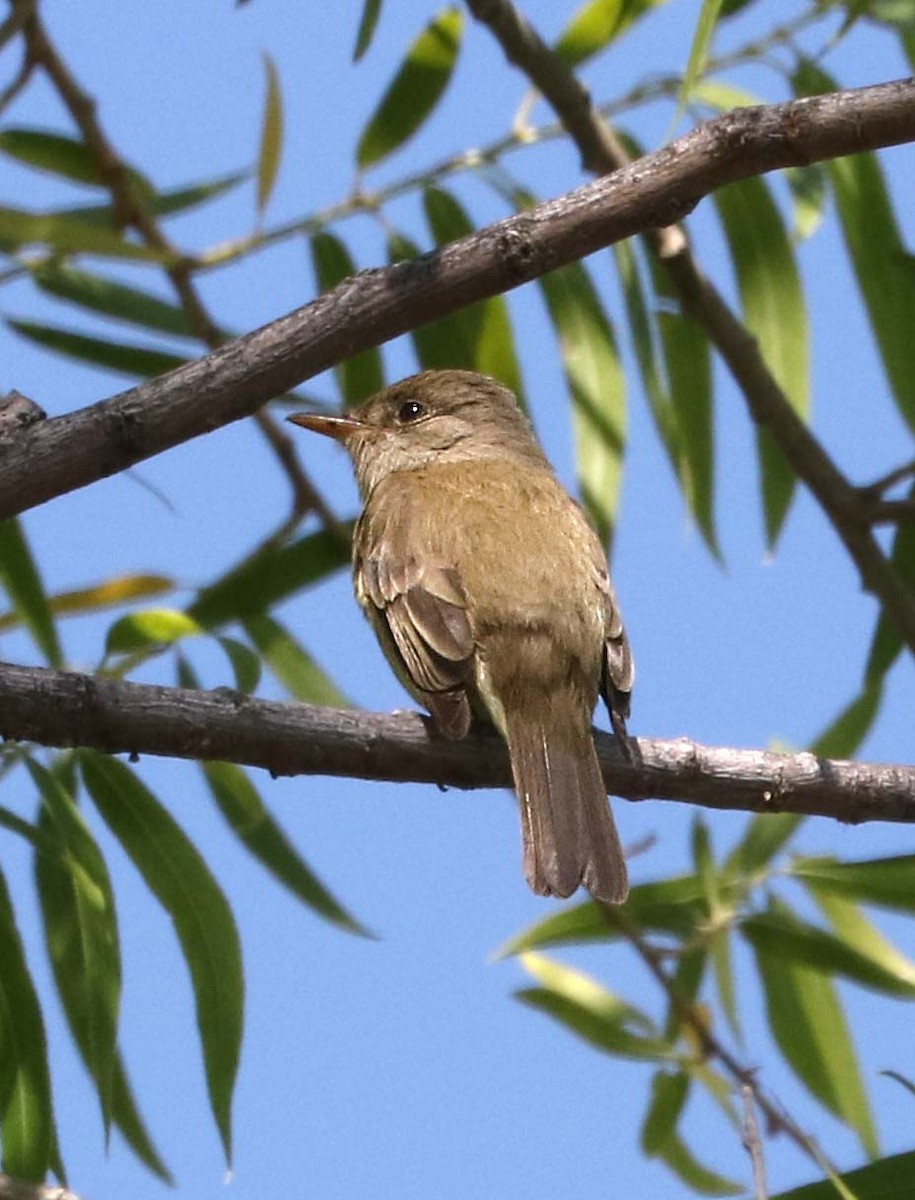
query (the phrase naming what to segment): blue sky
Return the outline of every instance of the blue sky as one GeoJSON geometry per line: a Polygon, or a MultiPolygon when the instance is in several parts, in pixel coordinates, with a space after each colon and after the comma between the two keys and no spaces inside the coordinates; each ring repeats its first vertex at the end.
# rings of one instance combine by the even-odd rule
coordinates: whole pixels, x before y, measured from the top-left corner
{"type": "MultiPolygon", "coordinates": [[[[359,1194],[451,1198],[605,1194],[686,1195],[664,1167],[644,1161],[636,1144],[650,1076],[644,1067],[608,1060],[511,998],[527,980],[519,964],[489,961],[500,943],[556,907],[529,894],[521,875],[517,815],[507,792],[462,793],[319,778],[256,782],[306,859],[381,940],[372,943],[342,935],[301,909],[247,859],[212,810],[193,765],[144,759],[141,773],[204,852],[226,889],[242,931],[248,980],[247,1030],[235,1110],[236,1163],[229,1193],[205,1094],[186,976],[170,926],[100,822],[93,822],[115,874],[125,953],[124,1046],[140,1103],[183,1196],[250,1198],[293,1185],[328,1200],[359,1194]]],[[[800,493],[775,556],[764,550],[751,430],[740,398],[718,368],[718,512],[725,567],[713,564],[689,523],[636,384],[632,382],[630,450],[613,569],[638,663],[632,732],[738,746],[809,743],[857,691],[875,612],[814,504],[800,493]]],[[[116,146],[163,187],[244,167],[255,157],[263,98],[262,50],[275,58],[284,90],[288,138],[269,222],[320,209],[350,191],[356,139],[409,41],[436,9],[430,2],[388,0],[375,45],[358,67],[349,62],[360,5],[301,5],[289,0],[142,5],[46,0],[45,16],[66,59],[98,99],[100,116],[116,146]]],[[[137,473],[172,500],[172,512],[129,475],[108,480],[31,512],[25,523],[51,591],[142,568],[174,575],[191,591],[223,570],[280,520],[287,487],[251,424],[241,423],[143,464],[137,473]]],[[[846,471],[862,483],[912,457],[911,438],[894,414],[832,220],[799,251],[812,316],[815,429],[846,471]]],[[[460,70],[440,112],[406,149],[370,176],[372,186],[504,133],[525,90],[483,30],[470,26],[460,70]]],[[[115,1138],[106,1159],[96,1103],[51,998],[47,1002],[62,1150],[76,1191],[90,1198],[165,1194],[115,1138]]],[[[280,613],[356,704],[380,710],[407,706],[341,576],[285,605],[280,613]]],[[[306,245],[291,243],[203,280],[204,295],[220,323],[245,331],[307,301],[315,292],[306,245]]],[[[535,288],[513,294],[512,312],[535,424],[564,481],[575,487],[562,368],[535,288]]],[[[911,1098],[874,1072],[885,1066],[912,1074],[899,1034],[906,1016],[881,999],[844,991],[886,1150],[910,1148],[911,1098]]],[[[0,328],[2,380],[60,414],[129,386],[122,379],[45,356],[0,328]]],[[[645,73],[683,66],[698,5],[675,0],[587,74],[595,95],[622,90],[645,73]]],[[[780,1063],[761,1022],[762,1005],[748,961],[740,960],[741,1003],[747,1007],[747,1062],[844,1166],[860,1161],[854,1140],[816,1108],[780,1063]]],[[[636,883],[686,868],[692,811],[683,805],[614,802],[624,842],[656,841],[631,867],[636,883]]],[[[907,661],[893,671],[883,714],[861,755],[886,761],[910,761],[915,674],[907,661]]],[[[194,249],[247,233],[255,220],[253,186],[170,227],[179,243],[194,249]]],[[[896,828],[858,830],[812,821],[801,838],[804,850],[858,857],[912,849],[910,832],[896,828]]],[[[849,86],[907,73],[890,40],[865,29],[831,66],[849,86]]],[[[356,494],[343,453],[302,433],[302,460],[341,517],[354,512],[356,494]]],[[[563,953],[652,1012],[659,998],[624,949],[563,953]]],[[[552,146],[516,154],[511,165],[546,197],[583,181],[574,150],[552,146]]],[[[6,837],[2,847],[42,996],[51,997],[24,849],[6,837]]],[[[699,1154],[721,1170],[748,1181],[743,1148],[702,1104],[685,1125],[699,1154]]],[[[3,161],[2,203],[46,206],[75,198],[3,161]]],[[[730,294],[734,288],[709,203],[689,222],[701,259],[730,294]]],[[[70,665],[89,668],[100,659],[106,625],[80,618],[63,629],[70,665]]],[[[42,84],[26,92],[8,116],[12,124],[68,128],[53,98],[42,84]]],[[[383,229],[366,217],[340,228],[363,267],[384,261],[383,229]]],[[[0,292],[2,315],[67,320],[19,284],[0,292]]],[[[767,1149],[773,1185],[803,1181],[812,1174],[793,1152],[776,1142],[767,1149]]],[[[912,194],[911,148],[882,156],[897,197],[912,194]]],[[[505,215],[483,186],[467,180],[458,192],[479,221],[505,215]]],[[[548,36],[562,28],[567,6],[533,0],[526,10],[548,36]]],[[[195,659],[208,687],[230,682],[222,657],[201,647],[195,659]]],[[[740,815],[709,815],[716,848],[726,848],[744,826],[740,815]]],[[[391,380],[416,369],[407,340],[384,349],[391,380]]],[[[670,133],[667,108],[632,126],[648,146],[670,133]]],[[[392,205],[390,219],[419,237],[416,202],[392,205]]],[[[770,76],[745,71],[735,82],[775,100],[770,76]]],[[[3,638],[3,658],[38,661],[24,638],[3,638]]],[[[605,254],[590,261],[619,316],[605,254]]],[[[21,781],[6,802],[28,814],[34,801],[21,781]]],[[[310,393],[334,401],[332,379],[309,381],[310,393]]],[[[912,927],[887,925],[912,953],[912,927]]],[[[765,24],[796,6],[764,4],[765,24]]],[[[172,682],[168,666],[155,666],[142,677],[172,682]]]]}

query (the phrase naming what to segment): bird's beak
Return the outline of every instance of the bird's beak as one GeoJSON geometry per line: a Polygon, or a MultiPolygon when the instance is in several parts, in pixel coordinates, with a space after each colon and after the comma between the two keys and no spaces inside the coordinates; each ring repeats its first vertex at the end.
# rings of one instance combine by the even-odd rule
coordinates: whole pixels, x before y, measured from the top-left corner
{"type": "Polygon", "coordinates": [[[343,442],[351,435],[364,427],[364,422],[352,416],[332,416],[315,413],[296,413],[288,416],[287,420],[292,423],[343,442]]]}

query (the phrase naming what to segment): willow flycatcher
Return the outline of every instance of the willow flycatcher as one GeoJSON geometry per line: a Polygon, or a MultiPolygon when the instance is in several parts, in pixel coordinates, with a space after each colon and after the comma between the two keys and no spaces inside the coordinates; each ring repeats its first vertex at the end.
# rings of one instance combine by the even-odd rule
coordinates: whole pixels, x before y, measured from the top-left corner
{"type": "Polygon", "coordinates": [[[591,718],[599,693],[607,704],[614,732],[627,750],[625,722],[633,680],[633,662],[600,542],[580,509],[558,482],[512,392],[491,378],[464,370],[439,370],[412,376],[376,394],[350,415],[294,414],[290,421],[340,441],[351,455],[364,507],[356,527],[353,550],[355,592],[401,682],[431,714],[442,733],[454,739],[467,735],[474,715],[488,716],[507,741],[521,814],[526,878],[534,892],[568,897],[581,883],[601,901],[621,903],[628,893],[627,871],[593,743],[591,718]]]}

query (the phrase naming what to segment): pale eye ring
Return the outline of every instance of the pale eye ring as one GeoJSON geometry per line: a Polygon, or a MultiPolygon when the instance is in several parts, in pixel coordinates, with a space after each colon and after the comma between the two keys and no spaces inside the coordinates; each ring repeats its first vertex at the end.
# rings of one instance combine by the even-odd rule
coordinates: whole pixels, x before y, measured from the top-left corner
{"type": "Polygon", "coordinates": [[[409,400],[402,405],[397,413],[397,418],[399,422],[405,424],[413,422],[419,419],[426,414],[426,409],[422,404],[415,400],[409,400]]]}

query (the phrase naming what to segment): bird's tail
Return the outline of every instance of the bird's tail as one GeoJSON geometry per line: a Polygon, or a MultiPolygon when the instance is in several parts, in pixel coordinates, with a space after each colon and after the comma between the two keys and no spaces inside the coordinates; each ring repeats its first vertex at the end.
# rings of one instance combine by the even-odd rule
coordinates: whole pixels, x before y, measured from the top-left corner
{"type": "Polygon", "coordinates": [[[521,810],[525,874],[533,892],[568,897],[582,883],[594,897],[609,903],[622,903],[628,894],[628,873],[595,750],[590,725],[582,729],[581,706],[573,697],[553,696],[547,721],[523,710],[504,714],[515,786],[521,810]]]}

